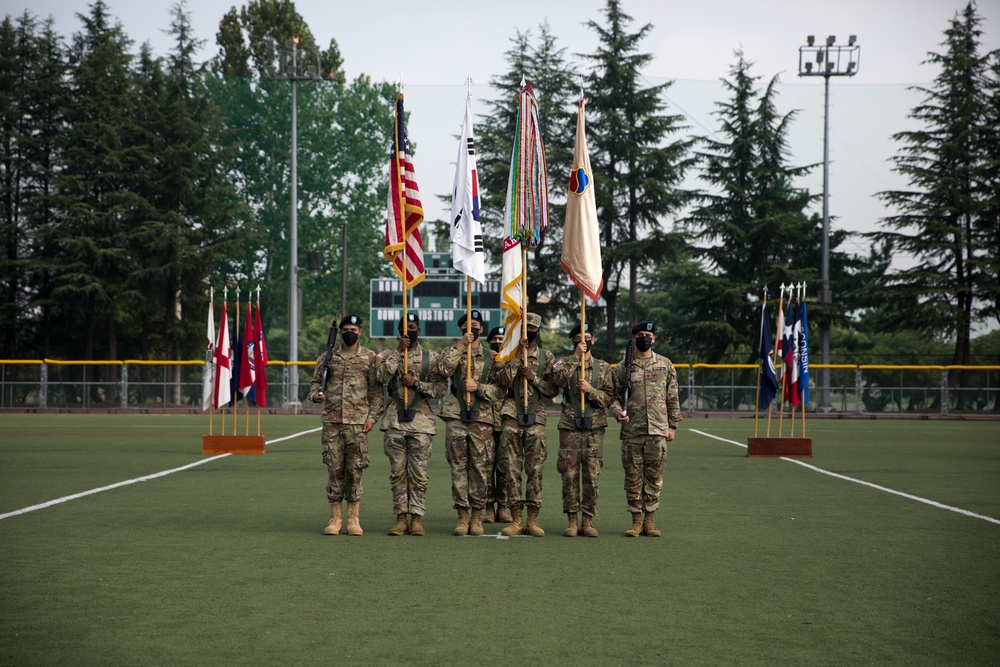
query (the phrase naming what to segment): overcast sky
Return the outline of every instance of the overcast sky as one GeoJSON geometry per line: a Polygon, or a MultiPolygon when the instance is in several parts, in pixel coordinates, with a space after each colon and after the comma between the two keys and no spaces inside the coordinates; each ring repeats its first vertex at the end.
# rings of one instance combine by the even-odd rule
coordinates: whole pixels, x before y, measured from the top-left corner
{"type": "MultiPolygon", "coordinates": [[[[909,84],[930,82],[938,72],[922,63],[929,51],[938,51],[950,19],[966,5],[963,0],[624,0],[623,9],[634,18],[633,29],[648,22],[654,25],[640,49],[656,56],[644,73],[650,85],[674,79],[668,94],[670,112],[686,115],[690,134],[706,135],[715,132],[714,104],[724,98],[717,80],[726,76],[734,61],[733,51],[741,48],[757,74],[767,79],[780,73],[779,111],[799,110],[790,134],[793,164],[822,162],[823,112],[822,78],[797,78],[798,50],[808,36],[836,35],[840,44],[855,34],[862,51],[858,76],[834,78],[831,85],[831,212],[837,226],[856,231],[872,230],[885,213],[873,193],[903,185],[887,162],[899,147],[889,139],[894,132],[913,128],[906,116],[920,98],[906,89],[909,84]]],[[[489,94],[484,84],[507,69],[504,55],[516,30],[534,29],[545,20],[568,56],[595,51],[596,34],[583,25],[588,19],[603,23],[603,0],[504,0],[500,2],[445,0],[297,0],[295,4],[322,46],[335,37],[340,47],[348,80],[364,72],[377,80],[403,79],[410,117],[409,133],[417,145],[416,171],[429,219],[447,214],[434,196],[451,190],[467,77],[472,77],[477,100],[489,94]]],[[[137,45],[148,40],[157,54],[166,54],[172,42],[164,32],[170,21],[170,1],[108,0],[111,11],[137,45]]],[[[3,14],[20,15],[26,8],[39,17],[54,16],[56,30],[65,37],[81,29],[77,13],[87,13],[90,3],[80,0],[0,0],[3,14]]],[[[205,41],[202,60],[216,54],[215,36],[221,16],[236,3],[231,0],[197,0],[188,4],[197,37],[205,41]]],[[[1000,0],[979,1],[978,8],[983,19],[983,49],[1000,49],[1000,0]]],[[[818,168],[802,185],[818,193],[822,191],[822,172],[818,168]]],[[[855,240],[850,249],[861,250],[866,243],[855,240]]],[[[475,102],[474,109],[478,114],[486,108],[475,102]]]]}

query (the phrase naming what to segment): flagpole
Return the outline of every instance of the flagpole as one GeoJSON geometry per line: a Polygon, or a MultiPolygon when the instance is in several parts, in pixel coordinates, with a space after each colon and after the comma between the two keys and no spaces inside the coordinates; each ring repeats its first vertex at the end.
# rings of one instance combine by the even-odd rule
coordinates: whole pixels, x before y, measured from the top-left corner
{"type": "MultiPolygon", "coordinates": [[[[779,368],[781,372],[779,380],[779,385],[781,388],[779,407],[779,428],[778,437],[781,437],[783,425],[783,417],[785,394],[785,387],[784,378],[785,372],[783,359],[779,368]]],[[[784,311],[783,298],[787,287],[782,283],[780,287],[781,291],[779,302],[777,325],[776,340],[782,337],[784,316],[784,311]]],[[[774,351],[774,358],[777,365],[778,362],[778,347],[776,343],[774,351]]]]}
{"type": "MultiPolygon", "coordinates": [[[[212,375],[211,380],[211,384],[212,394],[209,401],[209,436],[213,435],[214,407],[214,403],[215,371],[214,364],[209,364],[209,371],[212,375]]],[[[210,312],[213,316],[214,321],[214,287],[210,286],[210,312]]],[[[212,348],[212,356],[214,362],[215,352],[215,345],[216,341],[210,340],[209,342],[212,348]]],[[[212,333],[214,338],[214,330],[212,333]]]]}
{"type": "MultiPolygon", "coordinates": [[[[237,393],[233,395],[232,399],[233,405],[233,416],[234,420],[233,425],[233,434],[234,436],[238,435],[237,421],[238,417],[239,398],[238,395],[239,387],[236,388],[237,393]]],[[[239,338],[239,331],[240,289],[237,284],[236,291],[235,327],[234,332],[237,337],[237,342],[239,338]]]]}
{"type": "MultiPolygon", "coordinates": [[[[466,280],[466,333],[472,333],[472,322],[471,309],[472,297],[471,293],[472,289],[472,277],[467,275],[466,280]]],[[[472,343],[466,345],[466,380],[471,379],[472,375],[472,343]]],[[[470,391],[465,391],[466,410],[471,412],[471,406],[472,399],[470,391]]]]}
{"type": "MultiPolygon", "coordinates": [[[[397,184],[398,196],[397,209],[400,220],[400,226],[404,233],[404,247],[401,252],[403,260],[402,265],[402,334],[408,336],[408,311],[407,290],[409,286],[407,267],[406,250],[407,236],[405,232],[406,226],[405,187],[402,181],[402,170],[399,160],[400,151],[404,149],[399,140],[399,129],[401,120],[399,116],[399,100],[402,95],[402,75],[400,72],[397,100],[394,111],[396,117],[394,125],[396,153],[393,157],[396,163],[397,184]]],[[[403,375],[408,374],[408,355],[409,345],[403,351],[403,375]]],[[[408,388],[403,382],[403,401],[404,409],[409,405],[408,388]]]]}
{"type": "Polygon", "coordinates": [[[581,287],[581,313],[580,318],[581,326],[581,341],[584,345],[584,351],[581,355],[580,376],[580,410],[578,414],[582,417],[586,408],[585,403],[585,393],[582,387],[582,382],[586,379],[585,368],[586,342],[585,338],[586,326],[586,315],[585,311],[586,297],[585,293],[581,287]]]}
{"type": "MultiPolygon", "coordinates": [[[[261,415],[260,408],[260,396],[257,396],[256,415],[257,413],[257,430],[256,435],[260,436],[261,415]]],[[[260,293],[261,289],[259,283],[256,288],[257,302],[257,313],[259,319],[260,301],[260,293]]],[[[264,367],[257,369],[255,367],[255,372],[264,373],[264,367]]],[[[255,340],[255,350],[257,345],[259,345],[260,340],[255,340]]]]}
{"type": "MultiPolygon", "coordinates": [[[[245,421],[245,436],[249,436],[249,416],[250,412],[249,407],[249,399],[248,395],[244,395],[245,421]]],[[[247,320],[244,324],[244,328],[246,328],[247,324],[252,322],[252,314],[251,310],[252,302],[250,297],[248,295],[248,316],[247,320]]],[[[242,351],[243,355],[248,355],[250,342],[244,339],[242,347],[242,351]]],[[[241,382],[246,382],[246,379],[241,379],[241,382]]],[[[252,334],[252,324],[251,326],[251,336],[252,334]]]]}
{"type": "MultiPolygon", "coordinates": [[[[790,407],[790,428],[789,437],[794,437],[794,423],[796,410],[794,404],[795,392],[798,390],[793,388],[791,393],[789,399],[792,404],[790,407]]],[[[792,356],[793,370],[797,361],[798,347],[798,341],[795,332],[795,323],[793,320],[792,325],[792,343],[795,348],[792,356]]],[[[801,282],[797,285],[793,286],[796,290],[795,295],[796,315],[798,311],[799,291],[801,288],[801,282]]],[[[796,379],[793,373],[792,380],[795,381],[796,379]]]]}
{"type": "MultiPolygon", "coordinates": [[[[225,405],[220,406],[221,424],[221,435],[225,436],[225,430],[226,412],[225,405]]],[[[224,312],[225,314],[228,298],[228,284],[224,288],[224,312]]],[[[222,323],[228,332],[228,321],[224,317],[222,323]]],[[[224,354],[228,357],[229,351],[224,349],[224,354]]],[[[218,394],[218,388],[216,385],[215,389],[215,393],[218,394]]],[[[216,381],[218,381],[218,377],[216,377],[216,381]]]]}
{"type": "MultiPolygon", "coordinates": [[[[806,406],[805,395],[808,387],[802,388],[802,382],[803,378],[801,368],[801,356],[800,358],[800,393],[802,405],[801,418],[801,428],[802,438],[806,437],[805,425],[806,417],[806,406]]],[[[800,304],[804,302],[806,289],[806,282],[801,283],[800,304]]],[[[806,333],[803,328],[803,330],[801,337],[806,340],[806,333]]],[[[800,354],[800,349],[796,349],[796,353],[800,354]]],[[[800,323],[802,320],[801,313],[799,317],[800,323]]]]}
{"type": "MultiPolygon", "coordinates": [[[[754,437],[758,437],[759,405],[761,381],[761,377],[763,369],[763,357],[760,357],[759,351],[762,347],[760,339],[758,342],[758,365],[757,382],[755,402],[755,410],[754,437]]],[[[763,292],[762,318],[766,316],[767,289],[765,284],[763,292]]],[[[759,330],[758,338],[761,338],[762,330],[759,330]]]]}
{"type": "MultiPolygon", "coordinates": [[[[521,316],[522,340],[526,340],[528,335],[527,326],[527,239],[521,242],[522,261],[521,298],[521,316]]],[[[524,414],[528,414],[529,398],[528,378],[522,373],[523,390],[522,395],[524,414]]],[[[528,352],[527,347],[522,347],[522,354],[523,366],[528,367],[528,352]]]]}

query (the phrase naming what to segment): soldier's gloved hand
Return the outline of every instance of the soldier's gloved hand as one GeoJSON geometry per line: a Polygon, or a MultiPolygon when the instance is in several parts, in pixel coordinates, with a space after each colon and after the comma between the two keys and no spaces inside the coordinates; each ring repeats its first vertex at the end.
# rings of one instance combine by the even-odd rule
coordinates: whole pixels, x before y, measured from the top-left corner
{"type": "Polygon", "coordinates": [[[315,403],[320,403],[324,402],[325,398],[325,394],[322,392],[318,392],[312,396],[312,401],[315,403]]]}
{"type": "Polygon", "coordinates": [[[375,424],[371,421],[366,421],[363,426],[362,431],[364,433],[369,433],[372,429],[374,425],[375,424]]]}

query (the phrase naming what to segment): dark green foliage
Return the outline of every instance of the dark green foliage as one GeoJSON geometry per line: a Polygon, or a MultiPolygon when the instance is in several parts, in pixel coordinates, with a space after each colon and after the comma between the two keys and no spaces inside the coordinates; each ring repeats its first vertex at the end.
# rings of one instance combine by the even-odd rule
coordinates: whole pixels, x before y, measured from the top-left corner
{"type": "MultiPolygon", "coordinates": [[[[891,242],[895,251],[913,257],[913,265],[887,274],[872,290],[883,305],[885,326],[908,328],[955,343],[952,364],[969,364],[972,324],[987,314],[995,316],[997,300],[996,258],[998,253],[996,142],[996,101],[988,96],[998,87],[989,69],[991,55],[980,55],[981,20],[972,1],[952,21],[945,32],[944,53],[929,53],[927,62],[939,68],[933,86],[914,88],[925,97],[909,116],[921,123],[921,128],[893,135],[902,147],[894,159],[895,170],[909,180],[908,189],[882,192],[879,196],[896,212],[881,221],[886,230],[871,236],[891,242]]],[[[956,370],[951,380],[961,382],[961,372],[956,370]]]]}
{"type": "Polygon", "coordinates": [[[642,88],[641,70],[653,55],[638,53],[639,45],[653,27],[648,23],[633,33],[626,32],[632,19],[622,11],[618,0],[608,0],[604,13],[606,25],[591,21],[586,24],[597,33],[599,40],[598,52],[587,56],[593,63],[593,69],[588,77],[588,130],[596,198],[601,231],[604,286],[602,295],[606,303],[606,354],[616,354],[616,329],[619,315],[626,314],[630,322],[638,319],[639,272],[641,268],[676,260],[686,244],[680,235],[663,231],[666,216],[678,211],[686,200],[686,194],[678,187],[692,162],[689,152],[693,142],[690,138],[670,140],[683,129],[681,115],[666,115],[665,93],[670,84],[642,88]],[[629,297],[627,312],[619,313],[618,298],[625,288],[629,297]]]}

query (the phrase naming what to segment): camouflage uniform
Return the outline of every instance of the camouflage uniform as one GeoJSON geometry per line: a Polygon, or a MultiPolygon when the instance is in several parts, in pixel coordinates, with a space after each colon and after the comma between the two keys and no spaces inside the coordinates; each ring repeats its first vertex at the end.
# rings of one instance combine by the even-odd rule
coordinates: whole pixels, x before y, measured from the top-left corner
{"type": "Polygon", "coordinates": [[[330,503],[359,501],[363,495],[362,475],[369,462],[367,433],[362,431],[365,421],[376,421],[382,410],[383,393],[381,385],[375,382],[371,370],[371,362],[375,357],[375,352],[359,345],[355,351],[345,351],[342,346],[331,350],[326,387],[321,389],[325,355],[321,355],[317,361],[308,397],[309,401],[322,392],[325,396],[322,415],[322,458],[328,469],[327,497],[330,503]]]}
{"type": "Polygon", "coordinates": [[[502,416],[500,449],[503,455],[503,472],[507,481],[507,498],[510,507],[515,508],[524,506],[540,508],[542,504],[542,488],[543,466],[547,457],[545,429],[546,425],[546,411],[541,397],[552,398],[558,393],[558,388],[551,379],[554,362],[554,355],[536,344],[528,349],[528,367],[535,371],[536,378],[534,383],[529,382],[527,399],[530,405],[535,404],[535,423],[530,426],[519,426],[516,415],[524,411],[523,398],[524,380],[519,371],[523,362],[523,353],[519,351],[516,357],[501,365],[497,373],[498,383],[505,388],[509,388],[501,409],[502,416]],[[525,476],[523,501],[522,496],[522,470],[525,476]]]}
{"type": "Polygon", "coordinates": [[[411,375],[420,379],[420,386],[407,389],[411,408],[417,411],[411,422],[400,422],[397,415],[398,403],[403,397],[404,387],[399,379],[403,372],[403,356],[397,349],[387,350],[376,356],[373,366],[375,381],[389,387],[389,395],[381,428],[384,432],[384,450],[390,462],[390,481],[393,497],[393,513],[423,515],[425,510],[425,499],[428,482],[427,464],[432,452],[431,441],[436,433],[435,416],[427,398],[442,398],[447,388],[447,382],[436,374],[437,354],[428,350],[424,364],[424,348],[418,343],[408,350],[408,367],[411,375]]]}
{"type": "Polygon", "coordinates": [[[505,391],[494,382],[495,366],[488,356],[489,351],[481,345],[472,347],[472,378],[479,383],[479,390],[470,394],[478,414],[475,423],[462,423],[459,412],[466,409],[465,391],[460,388],[466,376],[466,347],[455,344],[445,349],[438,358],[437,375],[443,378],[452,378],[451,389],[446,398],[440,416],[446,423],[446,455],[451,471],[453,508],[484,509],[488,500],[488,478],[493,466],[493,431],[494,427],[493,404],[503,401],[505,391]]]}
{"type": "Polygon", "coordinates": [[[592,410],[592,428],[581,430],[576,429],[575,418],[580,406],[580,392],[578,388],[580,376],[580,361],[576,356],[559,359],[553,367],[553,380],[559,386],[564,388],[562,411],[558,425],[560,440],[557,467],[562,476],[563,513],[570,514],[581,512],[590,517],[596,517],[597,513],[600,474],[603,467],[604,436],[607,424],[606,408],[613,402],[613,374],[610,365],[601,360],[587,359],[584,368],[584,375],[593,388],[586,398],[586,406],[592,410]],[[594,382],[594,362],[598,363],[598,381],[594,382]],[[582,501],[580,488],[582,481],[582,501]]]}
{"type": "MultiPolygon", "coordinates": [[[[629,421],[621,427],[622,461],[625,472],[625,490],[629,511],[634,514],[641,512],[655,512],[658,507],[667,452],[667,436],[669,427],[675,429],[681,420],[676,370],[669,359],[653,352],[652,357],[645,359],[634,357],[631,373],[631,385],[627,409],[629,421]]],[[[621,397],[626,369],[624,364],[618,364],[614,372],[615,395],[621,397]]],[[[620,398],[616,398],[610,412],[615,417],[621,414],[620,398]]]]}

